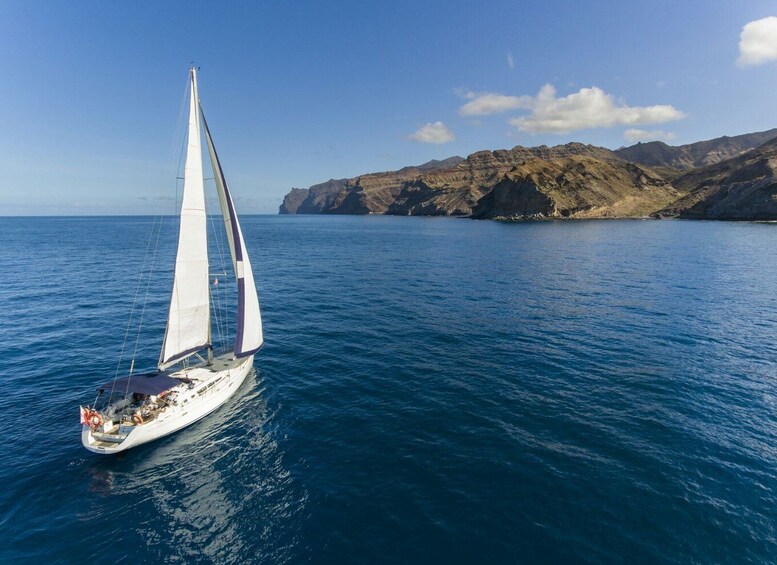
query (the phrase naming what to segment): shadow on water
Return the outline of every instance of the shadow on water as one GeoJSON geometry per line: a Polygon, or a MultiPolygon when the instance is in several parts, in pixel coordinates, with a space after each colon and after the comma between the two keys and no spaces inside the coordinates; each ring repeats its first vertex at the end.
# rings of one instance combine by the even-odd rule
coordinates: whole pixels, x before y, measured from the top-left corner
{"type": "MultiPolygon", "coordinates": [[[[295,499],[291,477],[284,467],[272,427],[272,417],[262,396],[263,387],[253,370],[236,395],[218,411],[191,427],[169,437],[108,460],[91,458],[85,464],[90,480],[88,490],[93,494],[90,512],[101,513],[103,498],[112,497],[111,507],[116,519],[135,536],[145,549],[152,552],[148,557],[185,561],[207,558],[220,563],[240,561],[238,557],[250,555],[257,561],[284,561],[286,549],[295,545],[293,520],[304,505],[304,499],[295,499]],[[126,499],[125,504],[117,507],[115,497],[126,499]]],[[[89,543],[101,545],[102,533],[89,543]]]]}
{"type": "Polygon", "coordinates": [[[31,502],[49,511],[41,517],[39,530],[17,535],[17,539],[26,538],[9,557],[15,560],[41,555],[41,540],[52,539],[50,558],[59,559],[87,558],[103,562],[124,562],[128,560],[186,562],[196,559],[222,563],[243,562],[248,555],[253,562],[283,562],[289,559],[289,552],[297,546],[296,521],[305,504],[305,497],[297,493],[276,441],[272,415],[261,395],[264,391],[261,378],[252,370],[237,393],[221,408],[201,421],[170,436],[115,456],[103,457],[86,454],[71,462],[59,475],[65,490],[55,484],[42,482],[43,477],[53,475],[48,468],[17,487],[21,493],[38,493],[31,502]]]}

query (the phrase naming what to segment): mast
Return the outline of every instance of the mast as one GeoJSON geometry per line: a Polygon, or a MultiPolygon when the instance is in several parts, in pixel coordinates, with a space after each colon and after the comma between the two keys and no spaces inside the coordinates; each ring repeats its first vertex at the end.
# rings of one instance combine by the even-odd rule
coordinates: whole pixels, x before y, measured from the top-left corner
{"type": "Polygon", "coordinates": [[[234,205],[202,108],[200,107],[209,154],[230,250],[233,268],[237,280],[238,296],[237,326],[234,350],[235,358],[245,357],[253,354],[260,349],[263,343],[263,333],[260,308],[251,265],[234,205]]]}
{"type": "Polygon", "coordinates": [[[185,166],[178,246],[173,287],[165,336],[158,367],[163,370],[202,349],[210,346],[210,318],[206,220],[199,106],[196,70],[193,66],[190,70],[190,103],[187,153],[185,166]]]}

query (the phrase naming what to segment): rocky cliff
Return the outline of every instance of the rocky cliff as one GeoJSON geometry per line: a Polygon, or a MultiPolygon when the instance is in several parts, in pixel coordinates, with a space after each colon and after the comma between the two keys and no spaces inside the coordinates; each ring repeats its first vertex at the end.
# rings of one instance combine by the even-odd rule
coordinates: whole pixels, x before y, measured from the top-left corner
{"type": "Polygon", "coordinates": [[[332,180],[304,189],[294,189],[285,197],[280,213],[431,215],[471,216],[475,218],[506,219],[662,217],[726,219],[777,219],[774,192],[775,150],[777,139],[749,151],[744,147],[777,134],[776,130],[673,147],[656,142],[613,151],[579,143],[528,148],[519,146],[509,150],[481,151],[464,158],[456,157],[389,172],[367,174],[349,179],[332,180]]]}
{"type": "Polygon", "coordinates": [[[658,212],[657,216],[665,217],[672,216],[689,219],[766,220],[777,220],[777,138],[743,155],[712,165],[689,172],[676,179],[672,184],[685,195],[658,212]]]}
{"type": "Polygon", "coordinates": [[[324,183],[314,185],[307,189],[293,189],[285,198],[279,209],[279,214],[367,214],[371,213],[384,214],[406,184],[416,179],[425,173],[452,167],[464,160],[460,157],[456,156],[443,160],[433,160],[418,166],[411,166],[395,171],[367,174],[350,179],[332,179],[324,183]]]}
{"type": "Polygon", "coordinates": [[[681,195],[667,180],[643,166],[623,161],[605,161],[587,156],[578,155],[566,158],[546,160],[542,159],[533,159],[526,161],[505,174],[492,190],[477,203],[473,210],[473,217],[488,219],[616,218],[645,217],[677,200],[681,195]]]}
{"type": "Polygon", "coordinates": [[[292,188],[290,192],[285,197],[279,209],[279,214],[296,214],[300,206],[307,197],[309,193],[309,189],[297,188],[292,188]]]}

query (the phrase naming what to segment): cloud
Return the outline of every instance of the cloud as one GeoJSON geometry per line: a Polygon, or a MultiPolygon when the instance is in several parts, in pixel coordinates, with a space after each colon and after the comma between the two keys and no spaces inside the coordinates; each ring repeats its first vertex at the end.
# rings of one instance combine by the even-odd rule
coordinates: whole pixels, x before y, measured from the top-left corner
{"type": "Polygon", "coordinates": [[[517,108],[528,109],[532,107],[533,99],[531,96],[509,96],[500,94],[488,93],[474,93],[470,92],[465,95],[470,101],[460,107],[459,112],[460,116],[480,116],[498,113],[517,108]]]}
{"type": "Polygon", "coordinates": [[[513,56],[511,52],[507,52],[507,63],[510,70],[513,70],[515,65],[514,62],[513,56]]]}
{"type": "Polygon", "coordinates": [[[777,60],[777,17],[771,16],[747,23],[742,29],[740,36],[739,48],[740,54],[736,62],[737,66],[742,67],[753,66],[777,60]]]}
{"type": "Polygon", "coordinates": [[[670,105],[659,105],[640,107],[633,107],[617,104],[613,97],[597,87],[583,88],[577,92],[561,98],[557,98],[555,89],[552,85],[546,84],[528,106],[531,111],[530,115],[511,119],[510,124],[525,132],[536,133],[566,133],[585,129],[611,127],[621,125],[633,126],[637,125],[663,123],[683,118],[685,114],[670,105]]]}
{"type": "Polygon", "coordinates": [[[642,141],[651,141],[655,140],[670,141],[675,138],[675,134],[672,132],[661,130],[644,130],[635,128],[633,129],[627,129],[624,133],[624,139],[632,143],[642,141]]]}
{"type": "Polygon", "coordinates": [[[410,139],[418,142],[440,144],[449,142],[454,140],[455,138],[454,134],[447,128],[443,122],[439,121],[432,123],[428,123],[409,136],[410,139]]]}

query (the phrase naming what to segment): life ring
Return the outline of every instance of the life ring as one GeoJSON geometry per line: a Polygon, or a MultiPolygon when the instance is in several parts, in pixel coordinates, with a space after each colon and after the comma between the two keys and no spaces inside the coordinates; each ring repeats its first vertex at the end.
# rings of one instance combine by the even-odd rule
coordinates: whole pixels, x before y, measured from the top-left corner
{"type": "Polygon", "coordinates": [[[132,419],[133,424],[138,425],[143,424],[143,419],[140,413],[138,412],[137,412],[133,414],[132,419]]]}
{"type": "Polygon", "coordinates": [[[91,411],[87,418],[90,428],[95,429],[103,424],[103,419],[101,415],[96,411],[91,411]]]}

